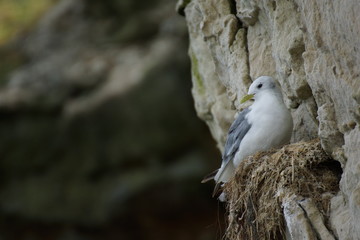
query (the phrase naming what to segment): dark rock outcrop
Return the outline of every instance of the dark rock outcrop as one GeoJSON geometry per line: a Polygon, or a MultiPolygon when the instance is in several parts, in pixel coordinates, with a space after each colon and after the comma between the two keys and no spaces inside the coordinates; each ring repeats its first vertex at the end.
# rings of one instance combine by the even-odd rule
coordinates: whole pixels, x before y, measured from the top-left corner
{"type": "Polygon", "coordinates": [[[202,175],[215,168],[213,163],[219,156],[205,126],[197,119],[190,94],[190,64],[186,54],[187,36],[184,21],[174,12],[175,2],[163,0],[142,2],[134,1],[84,1],[62,0],[46,14],[32,32],[7,46],[6,51],[17,66],[1,75],[0,104],[0,174],[1,178],[0,201],[0,239],[83,239],[216,239],[218,228],[216,221],[217,209],[215,201],[209,198],[211,188],[199,185],[202,175]]]}

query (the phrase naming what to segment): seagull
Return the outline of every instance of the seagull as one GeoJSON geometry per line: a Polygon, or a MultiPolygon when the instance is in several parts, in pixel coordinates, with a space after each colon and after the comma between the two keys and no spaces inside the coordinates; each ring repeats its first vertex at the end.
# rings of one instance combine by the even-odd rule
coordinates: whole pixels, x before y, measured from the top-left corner
{"type": "Polygon", "coordinates": [[[230,127],[225,145],[221,167],[209,176],[204,178],[202,182],[206,182],[211,179],[215,180],[216,184],[213,195],[214,196],[222,184],[229,181],[234,175],[236,169],[243,159],[260,151],[265,151],[270,149],[279,147],[289,142],[292,134],[293,126],[293,121],[289,111],[284,104],[282,94],[278,86],[272,77],[268,76],[261,76],[251,84],[247,95],[245,95],[241,101],[241,104],[253,98],[254,103],[240,112],[230,127]]]}

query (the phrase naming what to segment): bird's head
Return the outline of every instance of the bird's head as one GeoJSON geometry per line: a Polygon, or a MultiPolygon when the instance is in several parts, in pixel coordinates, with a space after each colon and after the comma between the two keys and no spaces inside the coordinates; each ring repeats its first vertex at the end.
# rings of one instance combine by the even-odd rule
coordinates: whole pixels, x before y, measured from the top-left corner
{"type": "Polygon", "coordinates": [[[258,78],[251,84],[247,95],[244,96],[240,102],[241,103],[243,103],[251,99],[252,99],[258,95],[259,95],[264,92],[269,91],[277,91],[277,86],[274,79],[272,77],[268,76],[262,76],[258,78]]]}

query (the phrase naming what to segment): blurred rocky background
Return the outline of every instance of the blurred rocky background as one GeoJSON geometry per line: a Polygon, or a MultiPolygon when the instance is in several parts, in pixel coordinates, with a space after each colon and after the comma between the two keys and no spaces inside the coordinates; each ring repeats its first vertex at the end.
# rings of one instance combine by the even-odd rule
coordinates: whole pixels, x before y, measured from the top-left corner
{"type": "Polygon", "coordinates": [[[222,235],[221,228],[224,217],[222,210],[211,196],[212,185],[200,185],[202,176],[216,168],[220,160],[219,153],[206,127],[196,116],[191,95],[190,63],[187,55],[188,37],[184,19],[175,13],[175,1],[163,0],[139,1],[119,0],[4,0],[0,2],[0,228],[0,240],[15,240],[150,239],[171,239],[204,240],[219,239],[222,235]]]}

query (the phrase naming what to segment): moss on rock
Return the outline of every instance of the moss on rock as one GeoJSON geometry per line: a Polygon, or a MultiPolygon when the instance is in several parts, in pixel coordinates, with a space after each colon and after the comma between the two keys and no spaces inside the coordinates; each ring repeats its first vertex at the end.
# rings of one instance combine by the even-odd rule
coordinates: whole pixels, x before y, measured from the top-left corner
{"type": "Polygon", "coordinates": [[[192,75],[195,92],[196,90],[200,95],[204,95],[205,93],[205,89],[204,82],[201,75],[199,71],[199,67],[198,60],[193,52],[191,52],[190,55],[192,65],[191,66],[192,75]]]}

